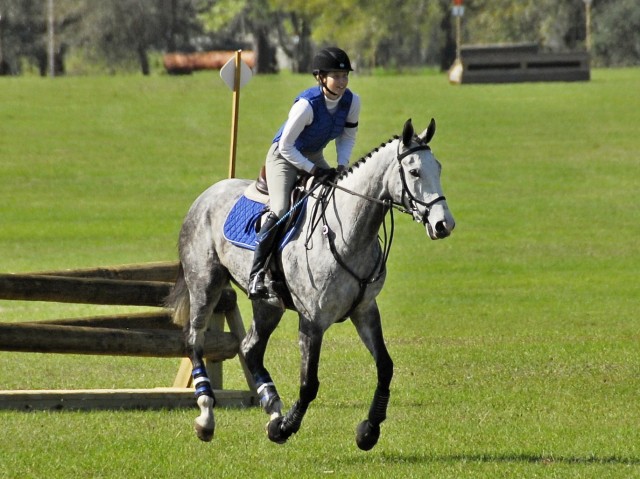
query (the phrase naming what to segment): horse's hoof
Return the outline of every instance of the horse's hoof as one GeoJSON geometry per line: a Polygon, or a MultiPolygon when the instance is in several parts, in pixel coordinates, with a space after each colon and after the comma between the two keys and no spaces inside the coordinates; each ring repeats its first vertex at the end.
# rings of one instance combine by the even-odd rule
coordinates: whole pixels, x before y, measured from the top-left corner
{"type": "Polygon", "coordinates": [[[375,426],[371,424],[367,419],[359,424],[356,430],[356,442],[358,446],[361,450],[367,451],[372,449],[377,443],[380,435],[380,425],[375,426]]]}
{"type": "Polygon", "coordinates": [[[204,442],[208,442],[212,441],[214,434],[214,429],[212,428],[205,428],[201,426],[196,422],[194,425],[197,437],[202,441],[204,442]]]}
{"type": "Polygon", "coordinates": [[[268,422],[266,427],[268,438],[273,442],[279,444],[283,444],[287,442],[288,436],[286,436],[282,433],[281,426],[283,420],[283,416],[277,416],[268,422]]]}

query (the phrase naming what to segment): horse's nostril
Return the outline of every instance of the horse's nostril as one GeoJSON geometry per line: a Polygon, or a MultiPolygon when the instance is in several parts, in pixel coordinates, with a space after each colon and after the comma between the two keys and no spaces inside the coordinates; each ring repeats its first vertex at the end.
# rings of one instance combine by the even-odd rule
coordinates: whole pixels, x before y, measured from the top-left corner
{"type": "Polygon", "coordinates": [[[445,238],[449,236],[451,232],[450,231],[447,227],[446,222],[442,221],[436,223],[435,228],[436,236],[441,239],[445,238]]]}

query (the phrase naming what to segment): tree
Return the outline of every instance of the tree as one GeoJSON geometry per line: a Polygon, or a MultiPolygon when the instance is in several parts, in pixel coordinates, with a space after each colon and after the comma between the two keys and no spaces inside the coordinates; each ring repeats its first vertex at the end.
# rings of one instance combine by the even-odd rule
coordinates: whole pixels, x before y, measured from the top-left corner
{"type": "Polygon", "coordinates": [[[277,25],[277,29],[279,45],[291,61],[292,65],[292,71],[299,73],[306,73],[311,71],[311,57],[313,48],[311,38],[311,22],[307,15],[292,11],[288,12],[282,11],[277,25]]]}
{"type": "Polygon", "coordinates": [[[86,50],[92,59],[105,59],[112,72],[118,68],[138,65],[142,73],[147,76],[150,72],[149,51],[173,51],[187,44],[203,31],[197,19],[197,9],[200,2],[196,0],[112,0],[108,2],[91,2],[84,11],[83,30],[77,34],[76,44],[86,50]]]}
{"type": "Polygon", "coordinates": [[[278,71],[278,66],[276,58],[276,49],[272,40],[276,33],[279,20],[278,13],[272,9],[266,0],[216,0],[198,15],[206,30],[214,33],[223,38],[227,38],[228,42],[243,43],[249,37],[256,57],[256,63],[254,68],[257,73],[274,73],[278,71]]]}
{"type": "Polygon", "coordinates": [[[161,36],[163,38],[160,42],[160,48],[168,52],[174,52],[183,49],[190,44],[194,35],[201,35],[203,31],[201,23],[197,20],[197,15],[200,10],[208,7],[210,0],[205,2],[188,0],[159,0],[158,7],[158,24],[161,36]]]}
{"type": "Polygon", "coordinates": [[[594,28],[594,52],[603,64],[608,66],[617,65],[627,66],[640,64],[640,11],[636,0],[619,0],[613,4],[596,3],[593,8],[594,28]]]}
{"type": "MultiPolygon", "coordinates": [[[[320,45],[336,45],[346,50],[360,68],[369,68],[379,66],[398,68],[406,66],[424,65],[427,59],[439,59],[441,48],[433,49],[432,42],[444,43],[442,35],[433,35],[439,28],[442,12],[440,5],[442,0],[409,0],[399,3],[393,0],[271,0],[271,4],[286,12],[302,15],[314,43],[320,45]]],[[[306,51],[307,58],[311,58],[311,51],[306,51]]]]}
{"type": "Polygon", "coordinates": [[[317,4],[317,0],[268,0],[271,7],[279,13],[278,32],[279,43],[282,49],[292,61],[292,71],[299,73],[307,73],[311,71],[313,50],[312,34],[314,29],[314,23],[313,19],[318,17],[322,10],[317,4]]]}
{"type": "MultiPolygon", "coordinates": [[[[146,75],[150,72],[149,53],[156,51],[192,51],[202,49],[245,48],[248,40],[256,52],[258,73],[277,72],[276,51],[277,45],[291,58],[294,72],[310,72],[314,49],[333,44],[346,49],[359,69],[377,67],[398,68],[430,64],[447,68],[453,59],[454,49],[450,0],[257,0],[110,0],[103,2],[88,0],[55,0],[55,60],[58,73],[64,72],[68,52],[94,63],[107,64],[110,70],[137,67],[146,75]]],[[[466,0],[462,37],[463,43],[535,42],[552,51],[585,49],[585,8],[582,0],[466,0]]],[[[0,74],[19,74],[24,63],[35,65],[43,75],[47,73],[46,0],[0,0],[0,74]]],[[[593,0],[592,54],[597,65],[640,65],[640,11],[637,7],[638,0],[593,0]]]]}
{"type": "Polygon", "coordinates": [[[83,47],[88,49],[90,55],[98,56],[104,58],[112,71],[117,67],[134,63],[138,63],[141,71],[145,76],[150,73],[147,51],[159,43],[159,19],[157,2],[152,2],[141,0],[114,0],[93,5],[85,10],[85,28],[80,40],[83,47]]]}
{"type": "MultiPolygon", "coordinates": [[[[28,0],[4,0],[0,5],[0,73],[7,74],[20,74],[21,58],[37,66],[41,75],[47,75],[48,53],[46,41],[47,24],[46,3],[42,1],[28,0]]],[[[61,74],[65,70],[64,59],[68,46],[66,35],[81,19],[76,2],[69,0],[56,0],[54,29],[56,33],[55,39],[54,58],[56,73],[61,74]]]]}
{"type": "Polygon", "coordinates": [[[554,0],[475,0],[468,4],[465,16],[465,40],[470,43],[500,43],[529,42],[537,43],[548,49],[556,51],[574,49],[583,44],[585,38],[584,19],[584,5],[582,0],[576,0],[561,2],[554,0]]]}

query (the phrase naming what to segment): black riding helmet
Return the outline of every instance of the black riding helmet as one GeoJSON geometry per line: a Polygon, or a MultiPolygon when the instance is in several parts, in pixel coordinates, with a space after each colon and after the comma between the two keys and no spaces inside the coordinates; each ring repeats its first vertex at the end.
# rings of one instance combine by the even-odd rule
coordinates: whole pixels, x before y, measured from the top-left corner
{"type": "Polygon", "coordinates": [[[335,47],[329,47],[318,52],[314,57],[312,63],[313,73],[315,77],[322,72],[345,71],[353,71],[348,55],[342,49],[335,47]]]}

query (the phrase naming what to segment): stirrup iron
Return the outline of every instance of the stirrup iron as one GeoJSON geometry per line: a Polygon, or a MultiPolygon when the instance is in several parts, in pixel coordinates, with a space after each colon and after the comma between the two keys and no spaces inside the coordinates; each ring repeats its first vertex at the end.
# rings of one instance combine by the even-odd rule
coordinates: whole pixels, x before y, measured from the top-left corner
{"type": "Polygon", "coordinates": [[[269,298],[268,289],[264,282],[265,278],[265,270],[258,272],[251,278],[248,289],[248,299],[264,299],[269,298]]]}

